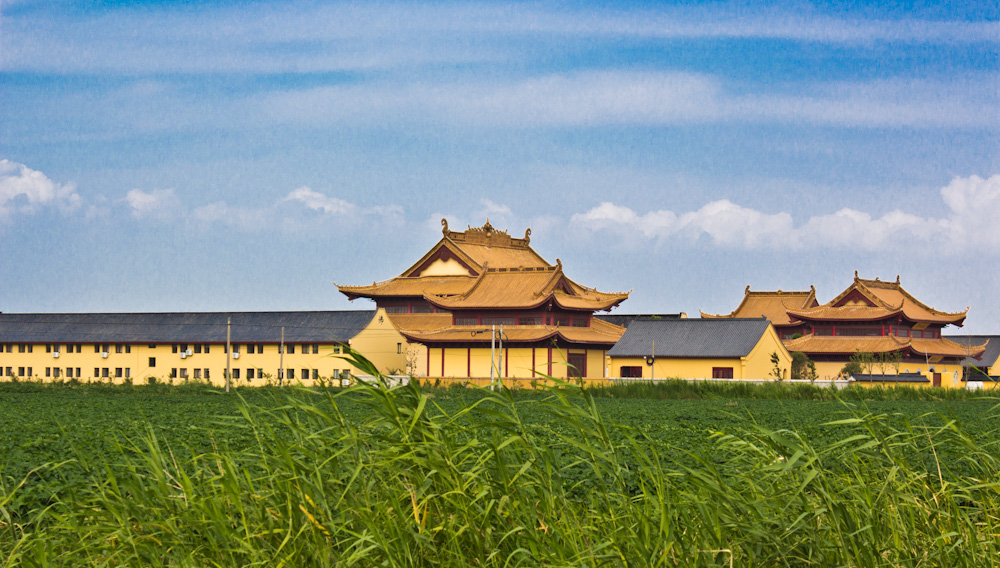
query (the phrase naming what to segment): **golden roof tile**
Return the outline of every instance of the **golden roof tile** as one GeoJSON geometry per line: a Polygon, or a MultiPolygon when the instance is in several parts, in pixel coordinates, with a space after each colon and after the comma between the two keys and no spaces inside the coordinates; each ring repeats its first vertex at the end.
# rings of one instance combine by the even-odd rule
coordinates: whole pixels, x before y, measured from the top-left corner
{"type": "Polygon", "coordinates": [[[968,307],[962,312],[946,312],[934,309],[919,301],[902,287],[898,275],[895,282],[882,281],[877,278],[873,280],[861,279],[855,271],[854,282],[838,296],[825,305],[833,307],[842,301],[850,294],[855,291],[867,298],[875,305],[888,309],[901,309],[904,316],[910,321],[919,322],[950,324],[961,326],[968,312],[968,307]]]}
{"type": "Polygon", "coordinates": [[[957,357],[977,356],[985,350],[985,345],[970,347],[946,339],[914,338],[902,338],[894,336],[877,336],[869,337],[847,336],[818,336],[810,334],[793,340],[784,341],[784,346],[791,352],[798,351],[808,354],[829,354],[850,355],[856,352],[882,353],[909,350],[920,356],[934,356],[957,357]]]}
{"type": "Polygon", "coordinates": [[[815,288],[811,286],[809,291],[751,291],[748,285],[744,297],[740,304],[732,313],[723,315],[707,314],[701,311],[701,317],[706,319],[725,318],[754,318],[763,317],[771,321],[775,325],[788,325],[792,323],[788,315],[788,311],[813,307],[817,305],[815,288]]]}

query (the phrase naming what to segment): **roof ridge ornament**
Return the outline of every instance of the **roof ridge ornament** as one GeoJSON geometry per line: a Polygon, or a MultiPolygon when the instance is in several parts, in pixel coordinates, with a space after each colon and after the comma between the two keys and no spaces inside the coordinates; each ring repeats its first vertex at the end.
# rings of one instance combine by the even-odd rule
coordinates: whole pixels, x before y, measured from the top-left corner
{"type": "Polygon", "coordinates": [[[443,228],[442,233],[446,236],[448,235],[449,231],[448,223],[445,217],[441,219],[441,224],[443,228]]]}

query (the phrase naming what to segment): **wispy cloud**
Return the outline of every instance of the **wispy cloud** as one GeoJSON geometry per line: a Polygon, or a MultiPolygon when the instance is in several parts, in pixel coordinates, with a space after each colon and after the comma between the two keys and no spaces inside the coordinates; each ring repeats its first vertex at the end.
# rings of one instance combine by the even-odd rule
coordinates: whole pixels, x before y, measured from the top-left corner
{"type": "Polygon", "coordinates": [[[957,78],[949,82],[922,80],[885,80],[812,84],[808,87],[775,85],[768,94],[737,94],[738,86],[710,74],[666,71],[581,71],[493,83],[445,82],[332,86],[269,94],[250,101],[248,106],[274,122],[309,124],[365,123],[369,124],[430,123],[490,126],[541,127],[763,122],[820,124],[856,127],[939,127],[1000,128],[1000,115],[993,112],[1000,101],[995,85],[1000,81],[998,74],[957,78]]]}
{"type": "Polygon", "coordinates": [[[571,218],[572,224],[592,233],[616,235],[621,242],[635,246],[636,241],[677,241],[685,243],[705,241],[715,246],[740,249],[813,250],[832,249],[873,251],[894,250],[930,250],[950,255],[977,252],[1000,253],[1000,232],[996,231],[996,219],[1000,217],[1000,174],[985,179],[975,176],[956,178],[939,192],[949,212],[940,218],[927,218],[897,210],[875,217],[866,212],[846,208],[831,214],[811,216],[797,226],[788,212],[766,213],[734,204],[726,200],[714,201],[697,210],[680,214],[667,210],[638,213],[628,207],[606,202],[571,218]]]}
{"type": "Polygon", "coordinates": [[[294,190],[285,197],[282,201],[296,201],[315,211],[321,211],[328,214],[350,214],[355,212],[357,208],[354,204],[335,197],[331,197],[315,191],[308,187],[303,186],[294,190]]]}
{"type": "Polygon", "coordinates": [[[182,208],[181,203],[173,189],[157,189],[147,192],[137,189],[132,189],[126,194],[124,201],[134,219],[152,219],[164,221],[174,218],[182,208]]]}
{"type": "Polygon", "coordinates": [[[717,4],[693,8],[677,7],[631,10],[584,8],[567,9],[511,2],[463,4],[459,3],[420,5],[411,3],[335,4],[292,2],[272,5],[258,4],[251,11],[238,4],[204,4],[179,10],[169,5],[121,7],[91,12],[59,10],[48,12],[35,6],[25,10],[8,9],[4,23],[4,69],[74,72],[97,71],[131,73],[168,72],[273,72],[290,69],[312,72],[503,60],[503,52],[486,45],[505,42],[532,43],[548,39],[592,37],[624,39],[674,38],[773,39],[855,45],[875,42],[938,43],[997,43],[1000,39],[1000,22],[986,21],[836,17],[804,9],[746,7],[717,4]]]}
{"type": "Polygon", "coordinates": [[[74,183],[61,184],[53,181],[43,173],[32,169],[23,164],[4,159],[0,161],[0,223],[15,213],[31,215],[43,207],[54,207],[63,212],[69,212],[79,207],[81,200],[74,183]]]}

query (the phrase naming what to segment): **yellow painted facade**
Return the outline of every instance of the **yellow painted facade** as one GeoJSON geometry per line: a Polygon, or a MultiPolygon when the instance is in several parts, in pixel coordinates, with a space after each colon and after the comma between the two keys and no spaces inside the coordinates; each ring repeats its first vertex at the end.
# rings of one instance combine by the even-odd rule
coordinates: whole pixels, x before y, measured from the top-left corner
{"type": "MultiPolygon", "coordinates": [[[[965,388],[966,384],[962,380],[962,366],[958,363],[941,363],[931,364],[932,372],[928,370],[928,365],[914,365],[910,363],[901,363],[899,369],[900,374],[909,372],[922,374],[929,382],[860,382],[856,384],[869,386],[875,384],[886,386],[906,386],[920,388],[933,386],[935,373],[940,373],[940,386],[948,388],[965,388]]],[[[844,362],[816,362],[815,365],[819,379],[832,380],[840,377],[840,373],[844,366],[844,362]]],[[[894,367],[885,366],[884,374],[895,375],[896,371],[894,367]]],[[[883,369],[876,365],[871,371],[876,374],[883,374],[883,369]]],[[[992,388],[993,384],[984,382],[982,388],[992,388]]]]}
{"type": "MultiPolygon", "coordinates": [[[[224,385],[227,365],[226,345],[213,343],[195,344],[107,344],[73,343],[69,344],[6,344],[0,356],[0,366],[4,380],[20,380],[106,382],[119,384],[129,381],[140,385],[154,380],[176,384],[192,381],[206,382],[220,386],[224,385]]],[[[352,366],[338,358],[343,347],[333,344],[285,344],[285,354],[280,354],[280,344],[234,344],[230,363],[234,385],[261,385],[277,381],[282,362],[284,370],[280,375],[289,382],[300,381],[308,383],[317,379],[332,380],[350,372],[352,366]]]]}
{"type": "Polygon", "coordinates": [[[732,369],[732,379],[774,380],[771,354],[778,353],[782,379],[788,379],[791,365],[791,358],[771,324],[766,331],[748,355],[744,357],[718,358],[702,358],[688,357],[684,358],[662,357],[656,358],[652,365],[648,365],[645,358],[627,357],[629,358],[610,357],[608,365],[611,377],[623,377],[622,367],[642,367],[642,378],[648,379],[659,378],[712,378],[716,369],[732,369]]]}

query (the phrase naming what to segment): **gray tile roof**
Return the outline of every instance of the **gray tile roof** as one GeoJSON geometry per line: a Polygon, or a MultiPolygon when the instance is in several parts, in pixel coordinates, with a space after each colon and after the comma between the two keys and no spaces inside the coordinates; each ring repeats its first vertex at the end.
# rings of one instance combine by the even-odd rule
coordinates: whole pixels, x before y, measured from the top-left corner
{"type": "Polygon", "coordinates": [[[970,358],[965,358],[962,362],[962,366],[988,367],[993,366],[997,361],[1000,356],[1000,336],[996,335],[977,335],[973,336],[965,335],[946,335],[945,338],[963,345],[967,345],[978,346],[989,340],[984,352],[980,359],[970,358]]]}
{"type": "Polygon", "coordinates": [[[895,374],[861,374],[853,375],[854,379],[859,382],[867,382],[918,383],[927,383],[932,382],[927,377],[919,373],[904,373],[895,374]]]}
{"type": "Polygon", "coordinates": [[[763,318],[729,318],[725,319],[645,319],[633,321],[619,341],[608,351],[608,355],[614,357],[649,357],[654,341],[656,357],[743,357],[748,355],[764,334],[770,322],[763,318]]]}
{"type": "Polygon", "coordinates": [[[683,317],[680,312],[675,314],[594,314],[595,318],[626,328],[628,328],[632,321],[650,319],[679,319],[683,317]]]}
{"type": "Polygon", "coordinates": [[[224,343],[226,339],[227,318],[231,318],[231,335],[233,343],[278,343],[281,337],[281,328],[285,327],[285,341],[289,343],[303,343],[346,342],[363,329],[373,318],[375,310],[352,310],[348,311],[242,312],[112,313],[0,313],[0,343],[224,343]]]}

